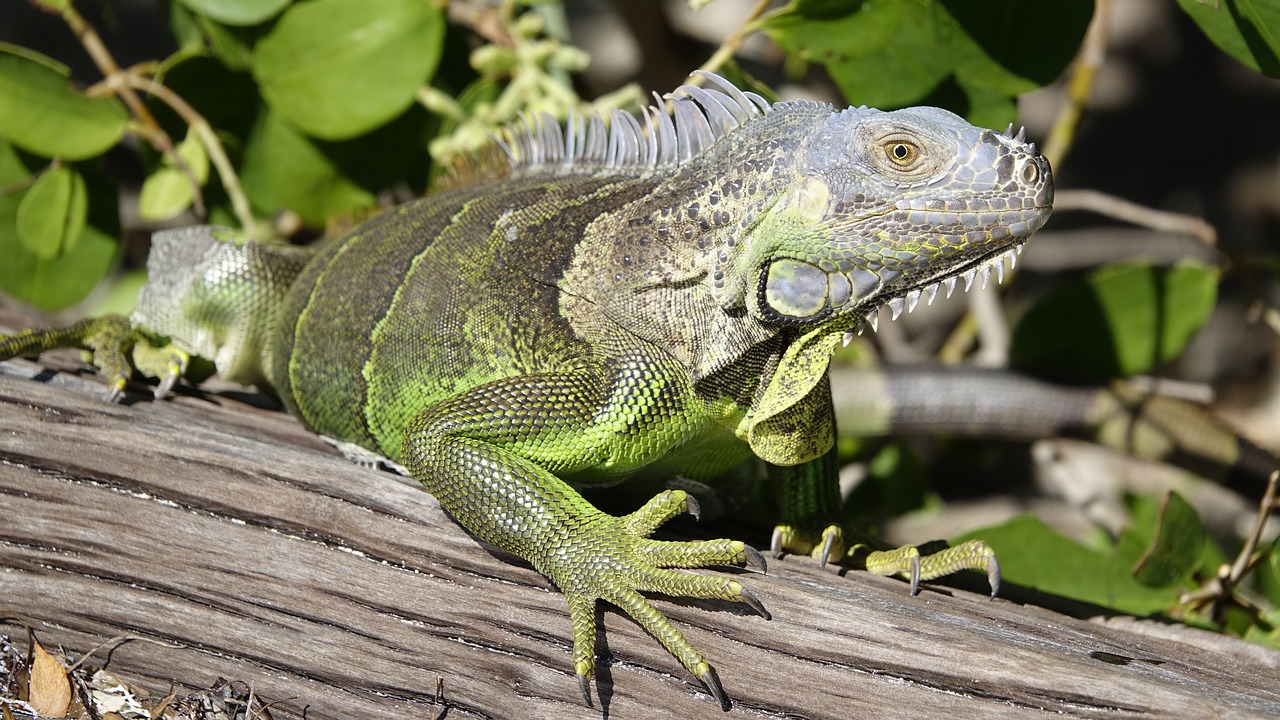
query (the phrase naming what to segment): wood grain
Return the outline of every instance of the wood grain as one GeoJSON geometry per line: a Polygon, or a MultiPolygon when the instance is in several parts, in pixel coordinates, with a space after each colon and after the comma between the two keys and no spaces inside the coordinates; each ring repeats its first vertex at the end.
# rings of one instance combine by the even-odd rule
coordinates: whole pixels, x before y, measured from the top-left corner
{"type": "MultiPolygon", "coordinates": [[[[446,517],[431,496],[388,473],[352,466],[286,415],[240,402],[235,396],[186,392],[164,403],[134,394],[124,406],[107,404],[97,375],[78,371],[76,354],[52,353],[36,361],[0,363],[0,612],[28,621],[46,645],[80,653],[115,635],[130,634],[174,644],[125,643],[108,656],[113,673],[154,690],[207,687],[220,677],[250,682],[281,717],[334,718],[434,718],[436,677],[443,678],[446,718],[689,718],[721,714],[700,686],[632,622],[611,609],[602,611],[600,698],[595,709],[582,705],[571,670],[567,610],[557,592],[535,571],[486,551],[446,517]]],[[[1280,653],[1198,631],[1125,621],[1089,622],[960,590],[931,588],[913,599],[896,580],[821,572],[801,559],[786,559],[744,579],[775,616],[768,622],[733,604],[656,601],[716,666],[740,718],[1062,717],[1085,718],[1280,717],[1280,653]]]]}

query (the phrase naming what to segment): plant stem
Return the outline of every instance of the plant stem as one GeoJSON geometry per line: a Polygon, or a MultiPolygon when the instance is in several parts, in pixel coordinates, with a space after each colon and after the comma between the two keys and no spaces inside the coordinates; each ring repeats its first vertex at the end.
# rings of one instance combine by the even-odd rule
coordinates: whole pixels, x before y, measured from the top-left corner
{"type": "Polygon", "coordinates": [[[148,93],[166,104],[187,123],[201,141],[218,173],[238,221],[246,233],[255,234],[256,223],[249,202],[240,185],[238,177],[220,141],[208,121],[178,95],[153,78],[145,77],[125,72],[122,76],[129,86],[148,93]]]}
{"type": "MultiPolygon", "coordinates": [[[[772,0],[759,0],[756,5],[736,30],[727,37],[711,57],[699,69],[708,72],[717,72],[741,47],[746,38],[757,30],[756,23],[771,4],[772,0]]],[[[701,79],[695,76],[693,82],[700,83],[701,79]]]]}
{"type": "Polygon", "coordinates": [[[131,72],[122,70],[94,28],[76,11],[72,2],[68,0],[59,12],[104,77],[101,84],[122,100],[138,123],[138,135],[142,137],[159,152],[169,157],[193,185],[193,202],[197,213],[203,217],[205,211],[200,184],[188,165],[176,150],[172,140],[159,124],[130,84],[131,72]]]}
{"type": "Polygon", "coordinates": [[[1095,0],[1095,10],[1067,83],[1066,100],[1055,119],[1045,142],[1043,154],[1054,168],[1059,167],[1071,146],[1079,121],[1089,101],[1097,71],[1104,60],[1107,42],[1107,24],[1110,14],[1111,0],[1095,0]]]}

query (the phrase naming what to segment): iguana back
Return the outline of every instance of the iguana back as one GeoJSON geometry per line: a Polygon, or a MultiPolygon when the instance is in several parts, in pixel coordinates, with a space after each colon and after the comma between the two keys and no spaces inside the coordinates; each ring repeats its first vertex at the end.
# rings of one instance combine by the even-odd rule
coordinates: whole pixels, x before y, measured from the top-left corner
{"type": "Polygon", "coordinates": [[[403,429],[411,418],[433,403],[495,379],[566,368],[592,352],[560,313],[558,282],[593,213],[612,211],[627,200],[608,178],[555,177],[555,183],[546,178],[521,178],[434,194],[385,213],[325,248],[309,263],[292,286],[282,309],[270,377],[291,411],[318,433],[363,445],[399,461],[403,429]],[[582,207],[602,187],[611,189],[590,208],[582,207]]]}

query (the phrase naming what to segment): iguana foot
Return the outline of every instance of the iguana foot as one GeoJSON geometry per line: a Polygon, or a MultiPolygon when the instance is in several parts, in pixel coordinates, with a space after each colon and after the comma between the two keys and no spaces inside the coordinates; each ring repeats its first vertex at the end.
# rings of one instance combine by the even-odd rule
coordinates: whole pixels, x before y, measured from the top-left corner
{"type": "Polygon", "coordinates": [[[731,578],[696,575],[669,569],[699,567],[709,565],[746,565],[765,570],[765,561],[759,552],[741,542],[722,539],[705,541],[657,541],[647,536],[668,519],[685,512],[697,513],[697,504],[684,491],[662,492],[637,511],[622,517],[594,513],[586,525],[571,532],[563,553],[551,548],[541,563],[534,563],[560,587],[568,601],[573,632],[573,664],[585,702],[590,705],[589,684],[595,673],[596,600],[605,600],[621,608],[659,642],[691,673],[698,678],[725,710],[730,704],[713,667],[641,593],[646,591],[687,598],[711,598],[744,603],[767,619],[771,616],[753,593],[731,578]]]}
{"type": "Polygon", "coordinates": [[[857,564],[861,564],[868,572],[883,576],[898,575],[909,579],[912,595],[918,594],[920,582],[949,575],[964,569],[978,570],[986,573],[993,598],[999,593],[1000,573],[994,551],[982,541],[970,540],[955,546],[944,546],[936,551],[925,554],[916,546],[906,545],[895,549],[880,551],[863,544],[855,545],[847,555],[857,564]]]}
{"type": "Polygon", "coordinates": [[[953,547],[945,546],[931,552],[933,545],[926,545],[923,553],[919,547],[908,545],[890,550],[875,550],[865,544],[855,544],[846,552],[846,542],[842,529],[835,525],[827,526],[820,534],[802,531],[791,525],[778,525],[773,532],[771,550],[775,557],[788,552],[807,555],[818,559],[822,568],[831,560],[839,561],[847,557],[855,564],[876,575],[887,576],[899,575],[909,580],[912,595],[918,594],[920,582],[946,576],[964,569],[978,570],[986,573],[994,597],[998,592],[1000,581],[999,567],[993,550],[982,541],[972,540],[953,547]]]}
{"type": "Polygon", "coordinates": [[[771,552],[775,558],[787,553],[808,555],[819,560],[820,566],[825,568],[831,558],[839,559],[844,555],[846,545],[842,529],[836,525],[829,525],[819,534],[804,531],[794,526],[785,524],[776,526],[772,535],[771,552]]]}
{"type": "Polygon", "coordinates": [[[118,315],[109,315],[98,318],[86,319],[64,327],[41,330],[23,330],[10,336],[0,337],[0,360],[26,355],[33,355],[58,348],[78,348],[86,351],[92,362],[106,378],[109,388],[108,401],[119,401],[133,369],[145,376],[161,380],[154,392],[156,399],[163,398],[186,369],[189,359],[188,354],[171,345],[160,346],[152,344],[146,335],[133,326],[128,319],[118,315]]]}

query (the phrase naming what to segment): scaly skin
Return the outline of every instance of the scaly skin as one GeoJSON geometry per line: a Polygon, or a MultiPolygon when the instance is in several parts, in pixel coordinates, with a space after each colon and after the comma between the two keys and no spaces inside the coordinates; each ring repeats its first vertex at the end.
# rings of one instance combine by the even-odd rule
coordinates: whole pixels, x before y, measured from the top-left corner
{"type": "MultiPolygon", "coordinates": [[[[373,449],[402,464],[471,533],[532,563],[563,591],[570,607],[574,665],[585,699],[594,670],[594,605],[600,598],[623,608],[729,707],[713,667],[641,593],[743,601],[765,614],[758,601],[736,580],[683,573],[677,569],[717,564],[765,564],[756,551],[738,541],[660,542],[647,537],[664,521],[695,506],[683,491],[666,491],[629,516],[615,517],[597,510],[574,488],[644,473],[708,483],[753,454],[767,462],[780,493],[780,523],[772,550],[839,558],[852,550],[872,571],[926,579],[972,566],[998,575],[986,545],[961,546],[922,558],[914,548],[866,554],[843,539],[832,448],[835,431],[827,369],[832,348],[886,301],[897,309],[1003,256],[1040,228],[1049,213],[1053,190],[1047,163],[1019,139],[976,128],[945,111],[919,107],[892,113],[791,102],[770,108],[711,76],[714,92],[683,86],[673,100],[675,125],[652,109],[644,135],[631,120],[615,115],[607,141],[593,143],[587,130],[556,131],[539,120],[506,136],[513,169],[507,178],[442,192],[386,212],[321,250],[304,266],[285,250],[250,247],[245,265],[272,269],[269,281],[219,260],[214,271],[189,263],[152,263],[168,290],[143,297],[137,318],[184,349],[218,356],[241,377],[263,376],[302,421],[320,434],[373,449]],[[182,328],[158,309],[183,299],[182,328]],[[196,302],[184,287],[204,288],[196,302]]],[[[35,345],[5,341],[0,357],[30,351],[35,345]]],[[[211,256],[242,251],[209,239],[211,256]]]]}

